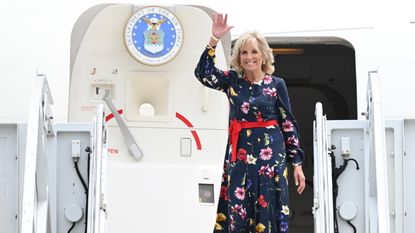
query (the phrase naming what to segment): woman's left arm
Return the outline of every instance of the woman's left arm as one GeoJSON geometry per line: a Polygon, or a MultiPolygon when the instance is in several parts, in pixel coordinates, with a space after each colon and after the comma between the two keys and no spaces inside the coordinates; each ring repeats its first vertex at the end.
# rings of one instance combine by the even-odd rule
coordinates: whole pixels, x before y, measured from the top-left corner
{"type": "Polygon", "coordinates": [[[287,157],[287,161],[293,162],[294,170],[294,175],[295,183],[297,187],[297,191],[300,195],[302,193],[305,187],[305,177],[302,170],[302,159],[304,155],[303,151],[300,147],[299,136],[299,132],[298,125],[292,113],[291,106],[289,99],[288,91],[285,83],[283,79],[278,78],[277,91],[277,98],[280,98],[277,101],[277,105],[280,117],[279,122],[281,130],[285,140],[285,150],[287,157]]]}
{"type": "Polygon", "coordinates": [[[277,107],[280,115],[279,120],[280,127],[285,140],[285,147],[286,155],[288,156],[287,160],[293,163],[293,165],[298,165],[302,164],[302,158],[304,153],[302,149],[300,148],[299,135],[298,125],[292,113],[291,106],[289,99],[288,92],[286,85],[283,79],[278,79],[277,90],[277,98],[280,98],[277,101],[277,107]]]}

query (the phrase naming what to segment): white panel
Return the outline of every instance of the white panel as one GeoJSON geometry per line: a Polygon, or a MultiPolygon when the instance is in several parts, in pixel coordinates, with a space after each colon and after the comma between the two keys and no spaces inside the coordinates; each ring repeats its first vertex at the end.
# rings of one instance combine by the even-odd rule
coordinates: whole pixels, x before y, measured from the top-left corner
{"type": "Polygon", "coordinates": [[[12,125],[0,124],[0,233],[17,233],[18,227],[18,189],[17,150],[17,140],[16,125],[12,125]]]}
{"type": "MultiPolygon", "coordinates": [[[[330,135],[329,140],[330,138],[329,144],[337,147],[333,151],[335,158],[336,168],[338,169],[342,166],[344,166],[344,159],[355,159],[359,165],[359,170],[357,170],[356,164],[351,160],[347,163],[347,167],[345,169],[339,176],[337,180],[338,188],[338,195],[336,201],[336,209],[345,204],[351,203],[357,207],[357,216],[350,221],[356,228],[358,232],[365,232],[365,224],[367,205],[365,198],[368,187],[365,177],[367,177],[367,161],[369,148],[368,145],[368,134],[366,134],[367,125],[367,121],[349,120],[343,120],[339,121],[327,121],[327,129],[330,135]],[[349,157],[343,157],[341,147],[345,137],[349,138],[349,143],[350,153],[349,157]]],[[[339,215],[336,210],[337,221],[338,221],[339,232],[346,233],[353,233],[353,228],[343,219],[339,215]]]]}
{"type": "Polygon", "coordinates": [[[404,124],[404,142],[405,148],[403,164],[404,164],[404,206],[405,210],[404,215],[404,233],[411,233],[415,228],[415,187],[414,183],[415,171],[414,167],[415,161],[415,120],[406,120],[404,124]]]}
{"type": "Polygon", "coordinates": [[[184,129],[132,128],[132,133],[136,135],[136,139],[145,153],[141,161],[136,161],[126,153],[128,149],[125,146],[118,128],[108,127],[109,143],[108,147],[110,152],[108,162],[107,188],[108,196],[108,232],[129,232],[128,229],[139,228],[148,233],[159,232],[205,233],[212,232],[214,224],[223,166],[219,161],[223,161],[226,145],[227,131],[207,130],[195,130],[201,139],[202,150],[197,149],[193,140],[192,145],[192,157],[186,157],[180,156],[179,138],[192,136],[190,130],[184,129]],[[199,192],[198,187],[199,183],[214,185],[215,205],[207,205],[199,203],[199,192]],[[148,224],[155,219],[163,219],[163,224],[156,225],[148,224]],[[163,144],[155,144],[154,139],[163,144]],[[183,226],[190,227],[183,230],[183,226]]]}
{"type": "Polygon", "coordinates": [[[48,183],[51,229],[48,233],[54,233],[67,232],[73,224],[65,218],[65,213],[67,209],[74,205],[80,206],[83,211],[82,219],[76,224],[71,233],[85,233],[85,224],[86,194],[80,179],[77,175],[72,157],[72,151],[71,149],[73,140],[79,140],[80,144],[80,156],[78,162],[80,173],[85,180],[88,176],[87,171],[88,155],[85,149],[91,145],[91,139],[93,124],[92,123],[65,123],[55,124],[56,133],[56,137],[49,137],[47,145],[48,163],[49,176],[48,183]]]}
{"type": "MultiPolygon", "coordinates": [[[[48,158],[56,157],[55,163],[47,163],[54,167],[51,171],[55,172],[54,183],[49,184],[50,189],[56,190],[56,205],[51,203],[51,206],[56,208],[57,213],[52,213],[56,218],[57,225],[56,233],[63,232],[67,232],[72,225],[64,216],[66,209],[75,204],[81,207],[84,211],[82,219],[76,224],[71,233],[78,233],[85,232],[86,200],[85,190],[80,179],[77,175],[72,155],[72,143],[74,139],[80,142],[80,156],[78,162],[78,166],[81,175],[87,184],[88,172],[87,174],[88,156],[84,149],[90,145],[91,135],[92,133],[86,129],[82,129],[78,124],[56,124],[56,140],[54,143],[54,150],[50,150],[51,154],[48,158]]],[[[52,193],[49,194],[52,198],[52,193]]]]}
{"type": "Polygon", "coordinates": [[[404,166],[403,162],[404,156],[403,140],[404,134],[404,120],[400,119],[401,120],[395,119],[397,120],[385,120],[385,136],[387,161],[388,177],[388,181],[390,217],[390,225],[391,233],[403,233],[404,231],[404,166]]]}

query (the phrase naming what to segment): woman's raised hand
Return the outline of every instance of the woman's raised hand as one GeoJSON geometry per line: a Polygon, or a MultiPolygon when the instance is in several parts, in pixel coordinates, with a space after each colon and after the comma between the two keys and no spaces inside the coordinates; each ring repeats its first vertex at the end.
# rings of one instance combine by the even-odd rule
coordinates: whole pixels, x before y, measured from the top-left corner
{"type": "Polygon", "coordinates": [[[224,15],[220,13],[215,13],[214,16],[212,27],[212,36],[217,39],[219,39],[221,38],[234,27],[227,24],[227,14],[224,15]]]}

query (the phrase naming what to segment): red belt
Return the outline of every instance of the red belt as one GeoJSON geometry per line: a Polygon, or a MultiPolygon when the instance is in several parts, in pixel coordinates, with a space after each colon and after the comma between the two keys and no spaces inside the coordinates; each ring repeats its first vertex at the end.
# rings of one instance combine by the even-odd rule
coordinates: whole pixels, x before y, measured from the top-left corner
{"type": "Polygon", "coordinates": [[[256,122],[240,122],[236,120],[231,120],[230,123],[229,129],[230,137],[230,141],[232,145],[232,156],[231,161],[234,162],[236,161],[237,145],[238,140],[240,131],[243,129],[248,128],[265,128],[265,127],[278,125],[278,122],[275,120],[264,121],[256,122]]]}

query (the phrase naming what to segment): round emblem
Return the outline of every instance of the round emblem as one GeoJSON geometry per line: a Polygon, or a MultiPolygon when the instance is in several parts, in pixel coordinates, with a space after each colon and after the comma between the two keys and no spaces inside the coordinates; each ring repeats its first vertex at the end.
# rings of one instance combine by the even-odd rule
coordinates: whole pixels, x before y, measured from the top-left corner
{"type": "Polygon", "coordinates": [[[151,65],[158,65],[166,63],[173,59],[180,49],[182,45],[183,37],[183,33],[181,25],[179,21],[171,11],[161,7],[154,6],[143,8],[134,13],[126,25],[124,36],[126,46],[130,54],[138,61],[144,64],[151,65]]]}

